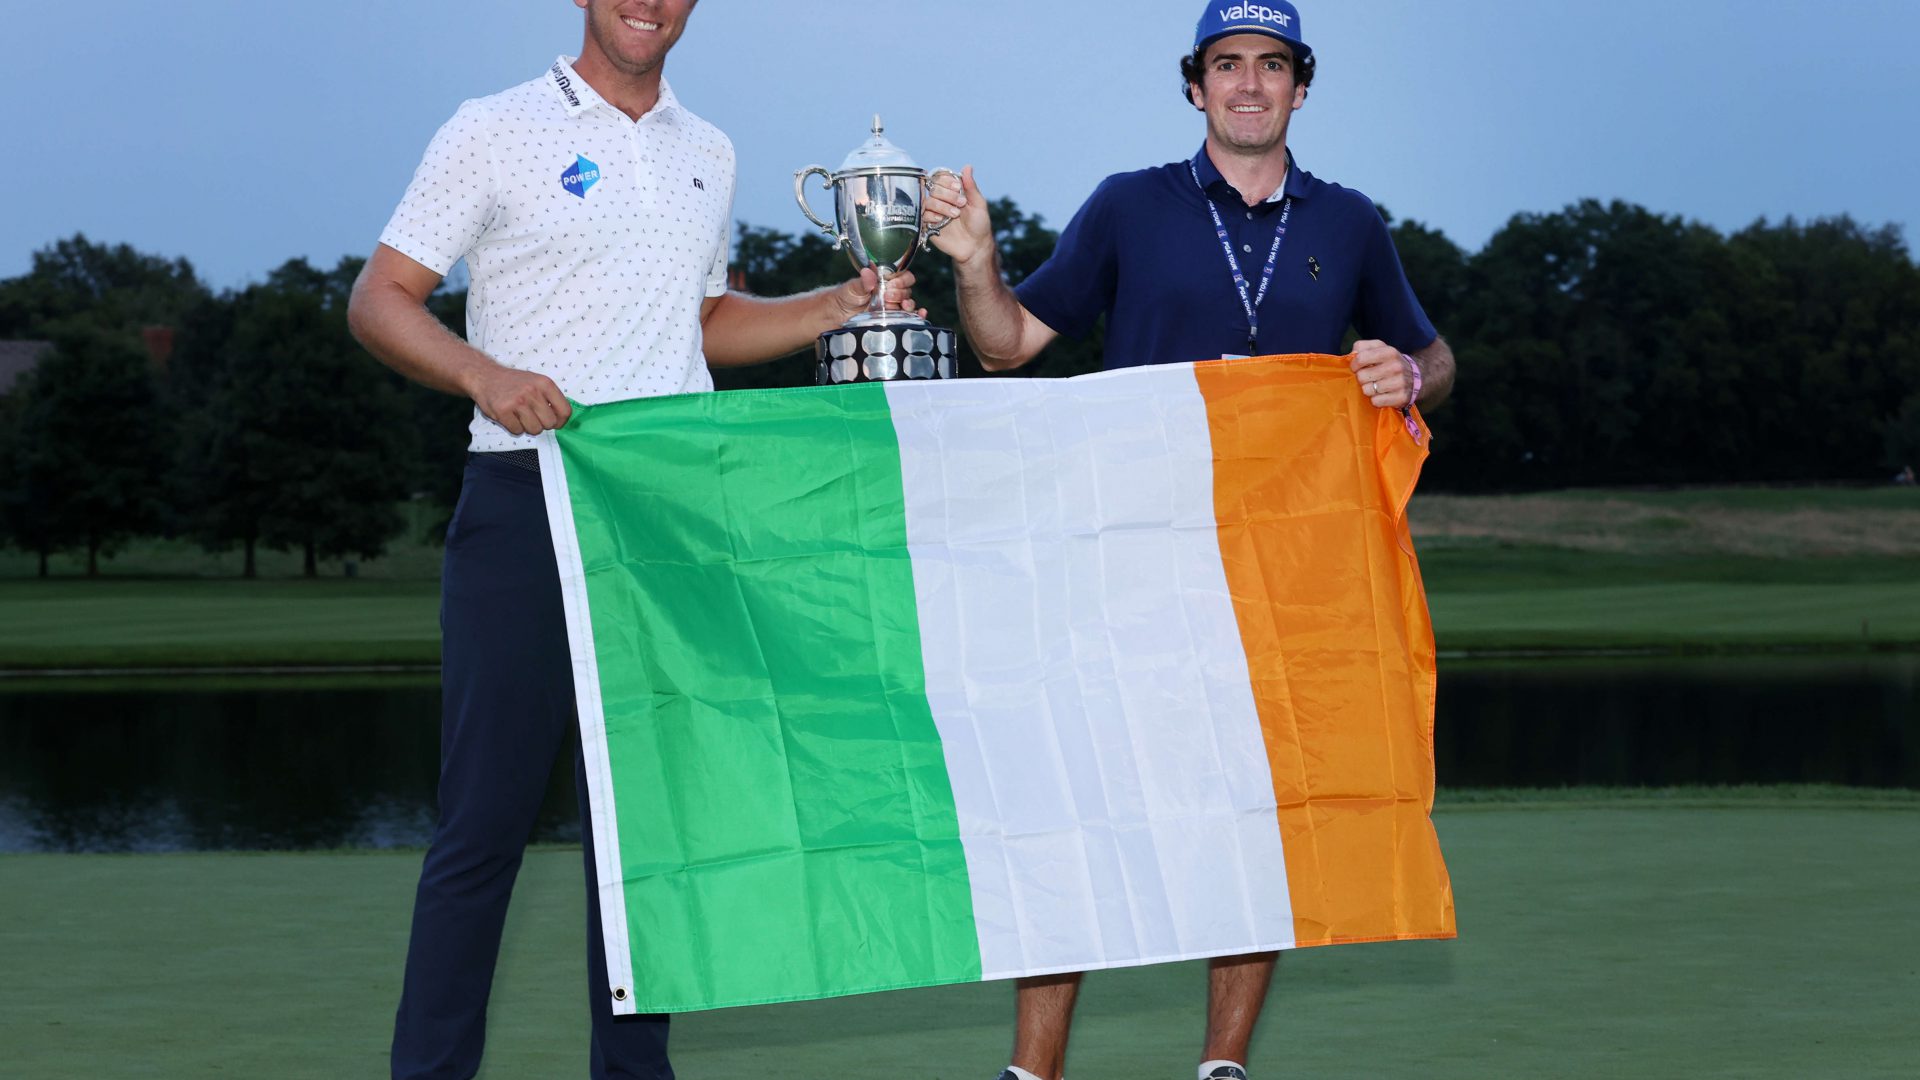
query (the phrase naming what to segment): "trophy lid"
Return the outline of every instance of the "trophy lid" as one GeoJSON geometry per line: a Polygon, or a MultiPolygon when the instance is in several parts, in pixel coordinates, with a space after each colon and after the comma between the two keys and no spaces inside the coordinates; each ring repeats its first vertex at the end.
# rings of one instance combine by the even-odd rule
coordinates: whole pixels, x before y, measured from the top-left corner
{"type": "Polygon", "coordinates": [[[840,174],[881,170],[918,173],[922,171],[908,154],[885,137],[881,117],[877,114],[873,117],[872,136],[848,155],[840,167],[840,174]]]}

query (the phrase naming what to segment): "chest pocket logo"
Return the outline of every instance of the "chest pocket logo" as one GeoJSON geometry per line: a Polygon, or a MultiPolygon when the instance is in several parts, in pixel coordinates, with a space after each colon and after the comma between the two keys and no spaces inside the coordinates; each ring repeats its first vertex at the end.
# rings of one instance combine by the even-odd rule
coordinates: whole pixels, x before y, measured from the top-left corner
{"type": "Polygon", "coordinates": [[[601,175],[599,166],[583,156],[577,154],[575,161],[562,172],[560,179],[563,189],[583,199],[587,196],[588,191],[599,181],[601,175]]]}

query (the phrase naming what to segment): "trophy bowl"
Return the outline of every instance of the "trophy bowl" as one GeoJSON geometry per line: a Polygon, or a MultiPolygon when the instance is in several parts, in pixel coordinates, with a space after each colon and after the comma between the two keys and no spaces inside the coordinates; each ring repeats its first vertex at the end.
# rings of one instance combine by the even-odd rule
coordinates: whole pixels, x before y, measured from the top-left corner
{"type": "Polygon", "coordinates": [[[834,244],[835,250],[845,250],[856,269],[872,268],[881,279],[867,310],[816,339],[816,380],[820,385],[955,377],[957,360],[953,330],[934,326],[912,312],[886,309],[884,297],[887,279],[905,270],[939,227],[927,228],[921,218],[931,178],[949,170],[925,171],[885,137],[881,118],[875,115],[870,139],[848,155],[839,170],[831,172],[816,164],[795,173],[795,194],[802,211],[834,244]],[[805,182],[817,174],[834,195],[833,224],[821,219],[809,203],[805,182]]]}

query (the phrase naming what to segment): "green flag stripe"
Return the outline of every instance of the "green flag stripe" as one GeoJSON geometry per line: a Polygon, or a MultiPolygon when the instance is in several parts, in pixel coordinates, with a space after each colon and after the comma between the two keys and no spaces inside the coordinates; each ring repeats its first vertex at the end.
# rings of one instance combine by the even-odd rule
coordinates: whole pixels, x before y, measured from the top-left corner
{"type": "Polygon", "coordinates": [[[927,702],[898,450],[882,387],[690,396],[578,409],[559,437],[579,543],[599,670],[638,1011],[670,1011],[978,979],[980,962],[965,861],[939,737],[927,702]]]}

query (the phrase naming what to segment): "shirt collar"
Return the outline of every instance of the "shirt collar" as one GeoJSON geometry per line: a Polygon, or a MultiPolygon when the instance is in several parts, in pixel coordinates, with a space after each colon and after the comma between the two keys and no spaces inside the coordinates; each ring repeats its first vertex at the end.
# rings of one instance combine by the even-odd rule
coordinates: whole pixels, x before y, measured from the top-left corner
{"type": "MultiPolygon", "coordinates": [[[[1290,148],[1287,152],[1288,170],[1281,186],[1266,199],[1266,203],[1276,203],[1287,197],[1303,198],[1308,194],[1309,178],[1297,165],[1290,148]]],[[[1192,161],[1203,189],[1210,191],[1218,184],[1228,191],[1233,190],[1212,161],[1204,143],[1192,161]]]]}
{"type": "MultiPolygon", "coordinates": [[[[567,111],[570,118],[596,107],[604,107],[619,112],[593,89],[574,69],[573,62],[577,58],[564,55],[558,57],[547,73],[546,81],[567,111]]],[[[656,105],[641,120],[656,116],[664,119],[677,112],[684,111],[666,78],[662,75],[656,105]]]]}
{"type": "Polygon", "coordinates": [[[566,109],[570,117],[576,116],[590,108],[607,104],[574,69],[572,65],[573,58],[562,55],[554,63],[547,73],[547,83],[566,109]]]}
{"type": "Polygon", "coordinates": [[[675,113],[685,111],[664,75],[662,73],[656,105],[642,119],[651,116],[657,115],[664,119],[675,113]]]}

